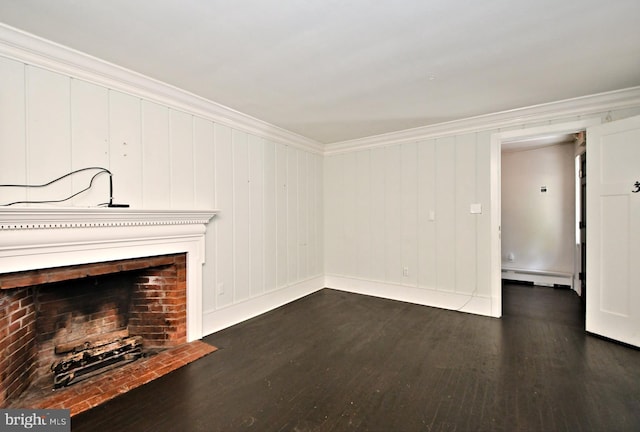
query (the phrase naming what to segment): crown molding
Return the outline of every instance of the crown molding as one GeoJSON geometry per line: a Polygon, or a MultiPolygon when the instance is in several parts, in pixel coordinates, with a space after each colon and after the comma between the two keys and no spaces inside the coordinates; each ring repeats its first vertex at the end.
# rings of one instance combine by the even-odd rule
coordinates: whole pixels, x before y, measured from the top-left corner
{"type": "Polygon", "coordinates": [[[419,141],[447,136],[491,130],[501,129],[524,124],[548,121],[562,118],[593,115],[613,110],[640,107],[640,86],[630,88],[569,99],[462,119],[399,131],[329,144],[325,145],[324,156],[403,143],[419,141]]]}
{"type": "Polygon", "coordinates": [[[591,115],[617,109],[640,107],[640,86],[499,112],[372,136],[328,144],[324,144],[258,119],[163,82],[23,31],[0,23],[0,56],[69,76],[171,107],[247,133],[314,153],[328,155],[460,134],[499,129],[530,123],[542,122],[567,117],[591,115]]]}
{"type": "Polygon", "coordinates": [[[324,149],[323,144],[240,112],[163,82],[45,39],[0,23],[0,55],[20,62],[86,81],[177,109],[266,139],[316,153],[322,153],[324,149]]]}

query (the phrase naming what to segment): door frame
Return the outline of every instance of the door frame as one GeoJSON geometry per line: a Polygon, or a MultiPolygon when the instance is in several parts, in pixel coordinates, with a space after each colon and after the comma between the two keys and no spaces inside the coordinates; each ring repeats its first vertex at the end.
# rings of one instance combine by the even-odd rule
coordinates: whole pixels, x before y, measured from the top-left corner
{"type": "Polygon", "coordinates": [[[503,142],[522,140],[550,135],[574,133],[585,130],[589,127],[601,124],[601,118],[589,119],[527,128],[495,133],[491,134],[490,149],[490,212],[491,225],[490,258],[491,268],[490,272],[491,298],[491,317],[502,317],[502,259],[501,236],[501,148],[503,142]]]}

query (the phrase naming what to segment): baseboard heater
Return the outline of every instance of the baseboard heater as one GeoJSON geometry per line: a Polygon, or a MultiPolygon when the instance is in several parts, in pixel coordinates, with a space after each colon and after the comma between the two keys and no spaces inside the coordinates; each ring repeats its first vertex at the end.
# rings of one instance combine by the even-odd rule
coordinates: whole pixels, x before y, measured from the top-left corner
{"type": "Polygon", "coordinates": [[[502,279],[505,280],[515,281],[530,282],[535,285],[550,286],[552,287],[557,285],[564,286],[568,286],[573,290],[573,274],[569,273],[522,269],[510,269],[502,269],[502,279]]]}

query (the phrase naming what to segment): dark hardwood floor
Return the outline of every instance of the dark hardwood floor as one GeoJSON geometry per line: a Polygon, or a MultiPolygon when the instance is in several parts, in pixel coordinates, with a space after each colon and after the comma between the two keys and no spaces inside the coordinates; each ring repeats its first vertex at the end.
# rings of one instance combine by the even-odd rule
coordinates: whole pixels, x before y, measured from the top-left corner
{"type": "Polygon", "coordinates": [[[72,419],[72,431],[455,431],[640,431],[640,351],[585,334],[581,300],[570,290],[508,285],[503,288],[504,317],[500,320],[325,289],[269,313],[204,338],[219,351],[72,419]]]}

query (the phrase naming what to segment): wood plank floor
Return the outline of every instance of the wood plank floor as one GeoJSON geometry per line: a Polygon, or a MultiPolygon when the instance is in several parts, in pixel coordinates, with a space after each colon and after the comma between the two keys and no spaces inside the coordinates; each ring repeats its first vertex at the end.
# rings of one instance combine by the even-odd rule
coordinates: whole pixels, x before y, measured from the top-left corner
{"type": "Polygon", "coordinates": [[[504,318],[493,319],[325,289],[276,310],[205,338],[219,351],[72,419],[72,431],[349,431],[640,431],[640,351],[585,334],[581,300],[570,290],[510,285],[503,287],[504,318]]]}

